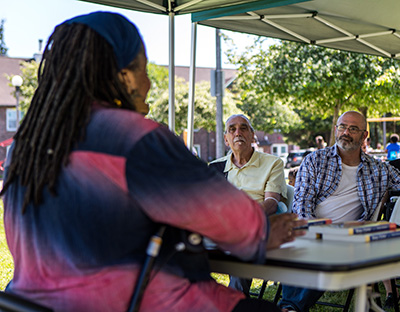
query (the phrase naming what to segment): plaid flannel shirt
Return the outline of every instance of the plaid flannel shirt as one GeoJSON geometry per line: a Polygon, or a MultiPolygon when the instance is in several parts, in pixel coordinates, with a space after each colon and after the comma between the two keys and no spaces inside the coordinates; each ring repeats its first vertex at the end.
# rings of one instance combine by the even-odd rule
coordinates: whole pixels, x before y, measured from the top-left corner
{"type": "MultiPolygon", "coordinates": [[[[316,218],[316,207],[335,192],[338,186],[342,176],[342,161],[336,145],[316,151],[306,156],[300,167],[296,177],[296,185],[294,199],[293,211],[298,214],[300,218],[311,219],[316,218]]],[[[361,151],[361,161],[358,167],[357,174],[357,191],[364,210],[360,220],[369,220],[388,189],[400,190],[400,172],[395,168],[387,163],[379,161],[361,151]]]]}

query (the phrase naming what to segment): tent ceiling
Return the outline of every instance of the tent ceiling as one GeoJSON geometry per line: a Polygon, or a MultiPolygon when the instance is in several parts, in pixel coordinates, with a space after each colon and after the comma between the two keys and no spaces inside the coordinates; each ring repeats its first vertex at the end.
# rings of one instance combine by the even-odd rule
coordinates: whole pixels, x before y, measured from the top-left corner
{"type": "MultiPolygon", "coordinates": [[[[80,0],[83,1],[121,8],[145,12],[149,13],[168,14],[169,12],[173,12],[177,14],[181,14],[197,12],[217,8],[224,8],[232,6],[240,6],[258,2],[261,0],[187,0],[80,0]]],[[[264,0],[263,3],[287,3],[287,0],[264,0]]]]}
{"type": "Polygon", "coordinates": [[[262,8],[258,7],[254,10],[243,10],[233,15],[223,9],[205,11],[192,14],[192,21],[197,22],[202,25],[206,25],[218,28],[280,39],[302,42],[319,45],[325,47],[356,52],[378,55],[400,59],[400,19],[397,15],[400,11],[400,1],[394,0],[377,1],[373,0],[314,0],[273,7],[266,5],[262,8]]]}

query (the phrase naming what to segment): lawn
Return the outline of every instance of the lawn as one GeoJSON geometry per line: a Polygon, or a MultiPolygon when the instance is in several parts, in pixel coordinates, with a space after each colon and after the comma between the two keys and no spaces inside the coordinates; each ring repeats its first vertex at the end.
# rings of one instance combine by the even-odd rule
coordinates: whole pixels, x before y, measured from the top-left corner
{"type": "MultiPolygon", "coordinates": [[[[0,200],[0,260],[0,289],[3,290],[12,278],[13,272],[13,261],[10,253],[8,249],[5,237],[3,219],[3,201],[0,200]]],[[[342,291],[340,292],[326,292],[321,300],[322,301],[332,302],[341,304],[344,303],[347,297],[347,291],[342,291]]],[[[269,282],[263,297],[263,299],[273,301],[278,286],[273,282],[269,282]]],[[[313,312],[340,312],[341,309],[319,305],[317,305],[309,311],[313,312]]],[[[229,282],[229,278],[228,275],[222,274],[212,273],[213,278],[218,282],[227,286],[229,282]]],[[[253,285],[252,283],[251,293],[259,293],[263,281],[259,279],[253,279],[253,285]]],[[[380,283],[381,294],[385,294],[384,289],[382,284],[380,283]]],[[[385,296],[381,295],[381,300],[385,301],[385,296]]],[[[352,307],[349,311],[353,311],[352,307]]]]}
{"type": "MultiPolygon", "coordinates": [[[[329,291],[324,294],[320,301],[325,302],[329,302],[337,304],[344,304],[347,298],[348,290],[335,292],[329,291]]],[[[264,294],[263,299],[273,301],[278,287],[275,282],[269,281],[264,294]]],[[[340,308],[331,307],[318,304],[311,308],[309,312],[340,312],[343,310],[340,308]]],[[[227,286],[229,282],[229,276],[224,274],[220,274],[212,273],[213,278],[218,282],[227,286]]],[[[260,290],[262,284],[262,280],[258,279],[253,279],[251,293],[258,294],[260,290]]],[[[385,297],[385,292],[383,284],[379,283],[380,290],[382,303],[384,303],[385,297]]],[[[349,311],[354,311],[354,294],[352,301],[349,311]]],[[[392,309],[391,309],[385,311],[390,312],[395,311],[392,309]]]]}
{"type": "MultiPolygon", "coordinates": [[[[322,301],[332,302],[340,304],[344,303],[347,297],[347,291],[343,291],[341,292],[326,292],[321,300],[322,301]]],[[[275,282],[269,281],[264,294],[263,299],[273,301],[278,287],[275,282]]],[[[341,309],[319,305],[317,305],[309,311],[316,312],[339,312],[343,310],[341,309]]],[[[221,284],[228,285],[229,281],[229,276],[224,274],[219,274],[213,273],[212,275],[215,280],[221,284]]],[[[262,280],[258,279],[253,279],[252,287],[250,293],[258,294],[260,290],[262,284],[262,280]]],[[[352,307],[349,311],[353,311],[352,307]]]]}
{"type": "Polygon", "coordinates": [[[5,236],[3,220],[3,202],[4,201],[0,200],[0,267],[0,273],[1,271],[0,280],[0,289],[4,291],[4,289],[11,279],[13,275],[13,261],[7,245],[5,236]]]}

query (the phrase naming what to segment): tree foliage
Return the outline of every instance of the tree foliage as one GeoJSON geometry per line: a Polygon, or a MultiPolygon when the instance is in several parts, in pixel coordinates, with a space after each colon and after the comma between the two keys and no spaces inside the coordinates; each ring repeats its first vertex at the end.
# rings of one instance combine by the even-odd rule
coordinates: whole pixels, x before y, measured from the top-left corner
{"type": "Polygon", "coordinates": [[[331,118],[331,123],[336,121],[340,113],[346,110],[359,110],[367,116],[378,116],[387,112],[398,113],[400,108],[399,69],[399,61],[380,57],[330,49],[287,41],[274,44],[267,49],[262,48],[263,40],[259,39],[242,54],[230,53],[229,57],[232,63],[237,64],[238,68],[238,75],[237,86],[241,93],[242,102],[246,101],[246,105],[242,107],[243,111],[259,121],[264,120],[264,130],[271,126],[278,127],[284,132],[297,130],[303,128],[305,120],[301,120],[299,112],[306,111],[311,120],[331,118]]]}
{"type": "Polygon", "coordinates": [[[331,128],[331,123],[332,121],[330,116],[326,117],[316,118],[311,114],[305,110],[300,110],[295,108],[294,111],[300,118],[300,122],[296,124],[296,129],[289,132],[285,134],[285,138],[290,142],[294,142],[302,148],[316,147],[315,137],[319,135],[323,137],[325,141],[329,139],[331,128]]]}
{"type": "Polygon", "coordinates": [[[7,54],[8,49],[5,44],[4,37],[4,25],[5,21],[3,18],[0,22],[0,55],[2,56],[6,56],[7,54]]]}
{"type": "MultiPolygon", "coordinates": [[[[148,73],[153,85],[147,100],[150,106],[150,111],[148,117],[158,122],[168,124],[168,104],[169,100],[168,81],[168,71],[166,68],[149,63],[148,73]]],[[[215,131],[216,125],[216,99],[210,95],[210,82],[203,81],[196,83],[195,94],[194,129],[204,128],[209,131],[215,131]]],[[[176,77],[175,82],[175,128],[177,133],[180,134],[187,128],[188,110],[189,94],[189,84],[184,79],[176,77]]],[[[225,90],[224,105],[224,116],[227,117],[232,114],[241,112],[236,106],[236,101],[233,93],[225,90]]]]}
{"type": "MultiPolygon", "coordinates": [[[[28,62],[21,62],[20,66],[21,72],[21,76],[23,80],[23,83],[20,88],[20,97],[19,108],[21,111],[23,116],[25,115],[28,109],[35,91],[37,87],[38,83],[37,75],[38,71],[39,64],[35,61],[30,61],[28,62]]],[[[11,81],[13,76],[6,76],[10,82],[9,86],[12,86],[11,81]]]]}
{"type": "MultiPolygon", "coordinates": [[[[151,88],[147,100],[150,107],[150,111],[148,117],[158,122],[166,124],[168,123],[169,80],[168,69],[162,66],[149,63],[147,68],[149,77],[151,81],[151,88]]],[[[194,128],[204,128],[210,131],[215,130],[216,116],[215,118],[216,106],[216,99],[210,95],[210,82],[200,82],[196,84],[195,90],[196,94],[195,99],[194,128]]],[[[20,89],[21,93],[20,108],[22,112],[26,113],[32,99],[34,92],[37,87],[37,74],[39,64],[34,61],[30,62],[21,62],[21,76],[23,79],[23,84],[20,89]]],[[[187,128],[189,85],[181,78],[176,77],[175,82],[175,124],[177,133],[180,134],[187,128]]],[[[226,91],[224,99],[224,116],[228,116],[232,114],[241,112],[236,106],[236,101],[232,92],[226,91]]],[[[10,86],[12,76],[9,76],[10,86]]]]}

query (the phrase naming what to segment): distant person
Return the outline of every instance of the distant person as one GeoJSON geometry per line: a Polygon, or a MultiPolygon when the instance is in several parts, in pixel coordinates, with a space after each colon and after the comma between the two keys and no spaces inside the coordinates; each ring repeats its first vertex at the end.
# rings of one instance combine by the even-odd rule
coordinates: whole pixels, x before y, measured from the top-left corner
{"type": "Polygon", "coordinates": [[[233,186],[189,151],[180,138],[163,126],[146,118],[148,106],[145,102],[151,83],[147,74],[147,58],[143,41],[136,27],[122,15],[108,12],[96,12],[75,17],[57,26],[48,41],[38,73],[39,83],[28,111],[17,132],[6,163],[4,187],[1,193],[4,197],[4,222],[7,241],[15,266],[13,278],[6,290],[58,311],[126,312],[145,259],[148,241],[163,225],[167,226],[160,252],[150,273],[150,280],[143,294],[140,311],[219,311],[223,312],[258,311],[280,311],[275,305],[264,300],[250,299],[240,292],[217,283],[210,275],[207,253],[177,252],[176,246],[181,240],[182,229],[209,237],[218,247],[246,261],[264,263],[266,251],[292,240],[300,234],[292,228],[306,223],[295,220],[296,214],[282,214],[268,217],[261,205],[233,186]]]}
{"type": "MultiPolygon", "coordinates": [[[[277,212],[281,200],[287,199],[287,189],[284,174],[283,163],[282,158],[268,154],[259,152],[253,147],[255,136],[254,130],[249,120],[245,115],[237,114],[229,117],[225,124],[225,131],[224,136],[225,144],[230,147],[230,152],[225,156],[210,163],[210,167],[214,168],[223,174],[227,180],[240,189],[244,191],[252,198],[260,203],[268,214],[273,214],[277,212]]],[[[248,297],[251,285],[251,279],[238,278],[231,276],[229,286],[244,292],[248,297]]]]}
{"type": "MultiPolygon", "coordinates": [[[[389,164],[375,159],[362,151],[361,147],[368,135],[366,118],[357,111],[349,111],[342,114],[338,119],[335,128],[335,134],[336,144],[331,147],[320,149],[308,155],[303,161],[297,174],[294,199],[293,210],[299,217],[304,219],[329,218],[336,222],[360,220],[370,220],[387,190],[391,189],[400,190],[400,172],[389,164]]],[[[303,312],[308,312],[325,291],[283,285],[282,292],[282,299],[279,304],[281,308],[303,312]]],[[[391,291],[388,281],[384,281],[388,298],[391,291]]]]}
{"type": "Polygon", "coordinates": [[[368,137],[365,142],[365,151],[366,153],[370,153],[373,152],[374,149],[372,148],[371,143],[371,139],[372,138],[368,137]]]}
{"type": "Polygon", "coordinates": [[[389,145],[388,143],[385,150],[385,151],[387,154],[387,160],[389,160],[389,161],[397,159],[399,156],[400,148],[400,144],[398,143],[399,139],[399,136],[396,134],[392,134],[390,137],[389,145]]]}
{"type": "Polygon", "coordinates": [[[260,144],[256,134],[254,132],[254,137],[253,141],[251,145],[254,149],[255,151],[259,151],[259,144],[260,144]]]}
{"type": "Polygon", "coordinates": [[[321,149],[326,147],[327,144],[325,142],[323,137],[319,135],[320,136],[316,136],[315,141],[316,141],[316,145],[317,149],[321,149]]]}

